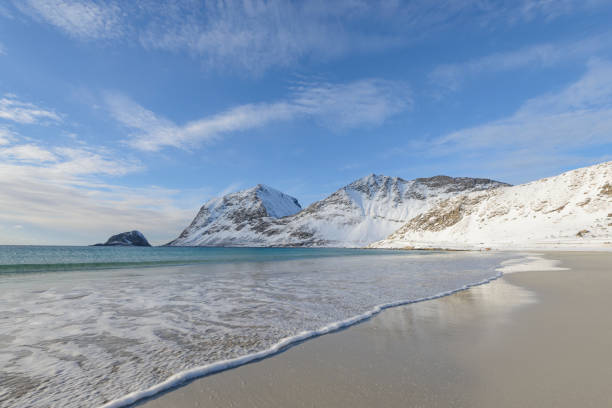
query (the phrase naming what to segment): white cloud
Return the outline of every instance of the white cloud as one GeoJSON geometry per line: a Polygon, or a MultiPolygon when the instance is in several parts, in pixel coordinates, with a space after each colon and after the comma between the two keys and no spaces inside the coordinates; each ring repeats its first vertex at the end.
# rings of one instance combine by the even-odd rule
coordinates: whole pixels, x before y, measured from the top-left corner
{"type": "Polygon", "coordinates": [[[54,147],[48,148],[32,142],[15,142],[16,138],[13,138],[0,147],[0,157],[3,163],[19,166],[26,166],[42,170],[50,177],[55,177],[60,181],[69,182],[76,182],[80,176],[103,175],[119,176],[143,169],[141,165],[136,159],[122,158],[117,158],[115,153],[100,147],[93,148],[88,146],[83,146],[78,148],[70,147],[54,147]]]}
{"type": "Polygon", "coordinates": [[[289,120],[304,117],[310,117],[320,121],[325,125],[337,128],[348,128],[366,125],[375,125],[381,123],[391,116],[409,108],[412,103],[407,86],[402,83],[371,79],[367,79],[344,84],[315,83],[317,84],[301,83],[293,88],[290,98],[272,103],[247,104],[232,108],[221,113],[189,122],[184,125],[178,125],[167,119],[159,117],[122,94],[109,93],[105,96],[112,116],[125,126],[136,131],[130,138],[129,144],[139,149],[154,151],[166,146],[181,148],[188,148],[206,142],[212,141],[229,133],[257,128],[272,122],[289,120]]]}
{"type": "Polygon", "coordinates": [[[23,144],[19,145],[0,149],[0,158],[22,162],[34,162],[38,163],[47,162],[53,162],[57,160],[56,155],[34,144],[23,144]]]}
{"type": "Polygon", "coordinates": [[[16,143],[0,149],[0,189],[2,196],[0,203],[0,225],[22,225],[18,235],[13,231],[0,228],[0,243],[6,244],[19,243],[40,243],[89,244],[106,239],[109,235],[126,230],[141,229],[153,242],[164,243],[176,236],[192,215],[193,209],[186,209],[177,204],[177,191],[157,187],[133,188],[102,182],[99,176],[117,176],[140,170],[141,166],[138,162],[98,147],[64,148],[60,147],[48,148],[31,143],[16,143]]]}
{"type": "Polygon", "coordinates": [[[365,125],[380,124],[389,117],[411,107],[412,103],[409,90],[406,84],[400,82],[388,81],[377,79],[367,79],[344,84],[319,83],[314,85],[310,84],[304,84],[294,88],[294,97],[291,104],[295,105],[297,111],[322,119],[329,126],[336,126],[350,128],[365,125]]]}
{"type": "Polygon", "coordinates": [[[601,51],[608,51],[612,45],[612,32],[573,42],[556,44],[548,43],[538,44],[511,51],[496,53],[460,63],[440,65],[434,69],[430,75],[430,81],[436,85],[451,90],[457,90],[465,79],[485,73],[509,71],[523,68],[542,67],[548,67],[562,62],[581,58],[586,60],[601,51]]]}
{"type": "Polygon", "coordinates": [[[526,0],[516,1],[517,11],[516,18],[527,20],[531,20],[537,17],[541,16],[548,20],[552,19],[575,12],[581,9],[594,9],[600,6],[605,5],[607,0],[526,0]]]}
{"type": "Polygon", "coordinates": [[[612,62],[604,60],[592,59],[588,64],[588,70],[579,80],[563,89],[562,91],[541,96],[527,101],[517,112],[517,116],[526,116],[538,114],[555,113],[579,112],[605,110],[612,108],[612,62]]]}
{"type": "Polygon", "coordinates": [[[5,46],[1,43],[0,44],[0,56],[6,55],[6,50],[5,46]]]}
{"type": "MultiPolygon", "coordinates": [[[[184,209],[177,204],[176,196],[179,192],[158,187],[138,188],[129,188],[112,184],[96,183],[89,180],[62,180],[48,174],[44,168],[22,165],[10,165],[0,162],[0,188],[4,194],[0,204],[0,223],[20,223],[28,234],[24,243],[37,244],[79,244],[84,245],[102,241],[112,234],[133,229],[142,230],[153,243],[165,243],[177,236],[193,215],[193,209],[184,209]],[[37,239],[32,231],[41,231],[45,233],[37,239]]],[[[7,244],[16,243],[13,234],[0,229],[0,243],[7,244]]]]}
{"type": "Polygon", "coordinates": [[[113,117],[125,126],[139,132],[131,136],[130,145],[141,150],[156,150],[164,146],[187,148],[203,142],[211,141],[228,132],[253,128],[263,125],[271,121],[289,117],[293,112],[284,104],[263,104],[243,105],[213,116],[189,122],[182,126],[177,125],[169,120],[159,117],[122,94],[112,92],[106,94],[106,100],[113,117]]]}
{"type": "Polygon", "coordinates": [[[6,145],[13,141],[15,136],[13,132],[9,129],[5,127],[0,126],[0,146],[6,145]]]}
{"type": "Polygon", "coordinates": [[[543,95],[526,101],[514,115],[482,125],[454,132],[436,140],[436,148],[444,147],[452,149],[472,149],[508,146],[516,148],[520,146],[545,147],[560,147],[565,148],[595,144],[612,143],[612,85],[610,79],[612,75],[612,62],[593,60],[582,78],[559,92],[543,95]]]}
{"type": "Polygon", "coordinates": [[[89,38],[96,39],[118,37],[122,35],[122,27],[120,23],[121,10],[118,4],[105,1],[79,0],[17,0],[13,2],[21,11],[42,19],[48,23],[57,27],[72,36],[85,39],[89,38]]]}
{"type": "Polygon", "coordinates": [[[501,174],[515,181],[527,181],[535,175],[551,175],[568,167],[591,164],[597,161],[610,160],[610,155],[597,150],[599,146],[612,144],[612,61],[592,60],[583,76],[560,91],[539,96],[527,101],[513,114],[505,118],[449,133],[420,146],[413,146],[414,151],[408,153],[438,157],[446,157],[450,161],[457,161],[465,168],[488,169],[489,174],[501,174]]]}
{"type": "Polygon", "coordinates": [[[23,124],[28,124],[39,123],[43,121],[53,121],[58,122],[62,120],[59,115],[51,110],[48,110],[37,106],[31,103],[18,101],[14,94],[5,94],[4,97],[0,98],[0,119],[6,120],[23,124]]]}
{"type": "MultiPolygon", "coordinates": [[[[156,187],[128,187],[109,183],[107,179],[137,172],[143,169],[141,162],[126,154],[100,146],[91,146],[82,141],[75,135],[70,135],[70,144],[65,146],[58,145],[50,138],[45,142],[19,135],[6,126],[0,127],[0,243],[5,244],[89,244],[106,239],[109,235],[126,230],[141,229],[154,243],[164,243],[175,237],[193,215],[191,206],[194,202],[182,192],[156,187]],[[14,225],[22,226],[16,232],[14,225]],[[179,202],[180,195],[186,203],[179,202]]],[[[60,117],[52,111],[41,108],[33,104],[19,101],[16,96],[7,94],[0,101],[0,117],[17,123],[40,124],[48,120],[59,121],[60,117]]]]}

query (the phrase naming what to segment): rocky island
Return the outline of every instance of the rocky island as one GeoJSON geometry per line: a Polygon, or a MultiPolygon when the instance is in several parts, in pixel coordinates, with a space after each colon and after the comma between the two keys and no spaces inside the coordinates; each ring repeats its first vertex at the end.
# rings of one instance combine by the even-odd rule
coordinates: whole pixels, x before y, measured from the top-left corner
{"type": "Polygon", "coordinates": [[[129,246],[150,247],[150,244],[142,233],[136,230],[127,232],[123,232],[112,236],[104,243],[98,243],[93,246],[129,246]]]}

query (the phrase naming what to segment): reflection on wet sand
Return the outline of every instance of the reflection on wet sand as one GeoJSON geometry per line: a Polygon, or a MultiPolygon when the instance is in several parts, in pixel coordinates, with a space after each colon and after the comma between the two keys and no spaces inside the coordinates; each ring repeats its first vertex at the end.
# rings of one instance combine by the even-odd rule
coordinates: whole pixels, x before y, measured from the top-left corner
{"type": "Polygon", "coordinates": [[[467,326],[477,324],[481,329],[474,329],[473,335],[481,337],[494,332],[509,319],[516,308],[537,302],[536,295],[531,291],[500,278],[492,283],[479,286],[442,298],[387,310],[368,322],[334,334],[311,340],[273,358],[196,381],[191,384],[145,404],[148,408],[168,406],[192,406],[197,402],[207,402],[202,406],[227,406],[233,404],[251,406],[338,406],[369,407],[379,404],[383,406],[405,406],[406,399],[432,406],[441,394],[430,394],[433,388],[460,395],[462,388],[452,379],[464,375],[463,382],[476,382],[461,367],[460,361],[465,354],[456,352],[457,348],[469,348],[478,342],[476,338],[461,336],[467,326]]]}
{"type": "Polygon", "coordinates": [[[377,317],[377,325],[386,330],[391,334],[396,333],[414,335],[413,331],[418,333],[424,324],[433,325],[439,329],[447,329],[476,319],[480,319],[486,316],[488,324],[492,330],[496,324],[501,324],[509,318],[514,308],[536,302],[537,298],[534,292],[519,286],[509,283],[504,277],[491,284],[477,286],[465,291],[439,299],[434,302],[422,302],[405,307],[395,308],[377,317]]]}
{"type": "Polygon", "coordinates": [[[241,406],[252,407],[445,407],[607,407],[612,396],[609,386],[612,370],[609,346],[612,342],[612,319],[604,312],[612,306],[612,253],[554,253],[545,256],[560,260],[569,270],[523,272],[505,276],[491,283],[446,297],[387,310],[369,321],[343,331],[313,339],[272,358],[201,379],[144,404],[147,408],[204,406],[209,407],[241,406]]]}

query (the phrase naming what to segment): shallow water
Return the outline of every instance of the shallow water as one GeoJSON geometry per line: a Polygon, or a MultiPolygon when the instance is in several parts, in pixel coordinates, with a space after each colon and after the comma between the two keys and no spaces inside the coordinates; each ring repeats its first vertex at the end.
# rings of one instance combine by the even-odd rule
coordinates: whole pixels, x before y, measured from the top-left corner
{"type": "Polygon", "coordinates": [[[183,370],[263,350],[287,337],[361,314],[378,305],[400,300],[414,300],[453,290],[495,276],[495,267],[509,255],[492,254],[312,249],[118,248],[21,247],[27,253],[17,254],[20,247],[0,247],[0,261],[23,265],[53,265],[47,269],[27,266],[20,271],[6,266],[0,277],[0,406],[67,407],[98,406],[132,392],[148,388],[183,370]],[[105,265],[123,268],[99,269],[105,265]]]}

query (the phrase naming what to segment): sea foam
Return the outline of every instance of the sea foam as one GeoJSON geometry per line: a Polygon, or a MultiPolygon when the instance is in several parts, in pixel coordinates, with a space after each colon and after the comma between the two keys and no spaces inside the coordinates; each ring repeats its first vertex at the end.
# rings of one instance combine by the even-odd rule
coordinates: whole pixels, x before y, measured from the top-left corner
{"type": "Polygon", "coordinates": [[[312,338],[331,333],[351,326],[369,319],[386,309],[439,298],[490,282],[502,276],[501,271],[494,276],[475,283],[465,285],[457,289],[418,299],[397,301],[379,305],[364,313],[344,320],[331,323],[316,330],[303,331],[296,335],[285,338],[267,349],[240,357],[221,361],[199,367],[195,367],[173,375],[164,381],[145,390],[133,392],[103,405],[101,408],[122,408],[172,389],[192,380],[234,368],[278,354],[296,344],[312,338]]]}
{"type": "Polygon", "coordinates": [[[509,254],[425,253],[382,251],[308,250],[296,251],[236,249],[224,252],[222,261],[189,265],[41,273],[5,274],[0,281],[0,334],[0,405],[43,407],[122,406],[171,388],[183,382],[269,356],[303,340],[339,329],[366,319],[386,308],[446,295],[500,275],[495,269],[509,254]]]}

